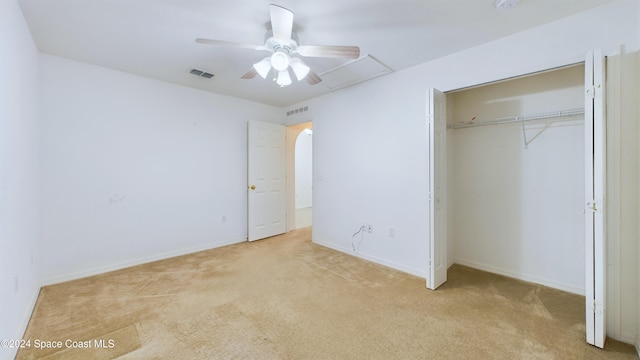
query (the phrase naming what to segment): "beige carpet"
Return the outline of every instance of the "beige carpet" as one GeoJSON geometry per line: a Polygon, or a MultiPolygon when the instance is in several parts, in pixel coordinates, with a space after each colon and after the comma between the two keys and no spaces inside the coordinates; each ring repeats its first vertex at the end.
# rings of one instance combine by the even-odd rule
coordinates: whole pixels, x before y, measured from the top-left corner
{"type": "Polygon", "coordinates": [[[63,342],[63,349],[26,349],[19,352],[17,359],[395,359],[633,359],[637,357],[632,346],[609,340],[605,349],[600,350],[585,343],[583,297],[458,266],[449,269],[449,281],[437,291],[426,290],[422,279],[349,256],[311,243],[311,228],[306,228],[284,235],[252,243],[245,243],[156,262],[123,270],[43,288],[24,338],[63,342]],[[67,348],[65,341],[89,341],[91,348],[77,349],[67,348]],[[102,341],[103,348],[95,348],[96,340],[102,341]]]}

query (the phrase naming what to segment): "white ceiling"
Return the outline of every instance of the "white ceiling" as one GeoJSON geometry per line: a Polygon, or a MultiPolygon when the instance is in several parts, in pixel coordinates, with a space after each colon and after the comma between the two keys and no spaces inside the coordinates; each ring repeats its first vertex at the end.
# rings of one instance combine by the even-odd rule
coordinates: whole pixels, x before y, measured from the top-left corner
{"type": "MultiPolygon", "coordinates": [[[[269,27],[269,3],[275,3],[294,12],[294,28],[302,45],[355,45],[360,47],[362,56],[370,55],[394,71],[406,68],[608,3],[615,0],[523,0],[514,8],[497,10],[491,0],[233,0],[19,0],[37,46],[41,52],[156,79],[281,107],[293,104],[333,91],[322,83],[312,86],[303,81],[281,89],[271,81],[257,77],[248,81],[239,78],[268,53],[260,51],[198,44],[193,40],[198,37],[252,44],[263,44],[265,33],[269,27]],[[214,74],[212,79],[197,77],[188,73],[193,67],[214,74]]],[[[305,58],[306,62],[319,74],[343,64],[347,60],[305,58]]]]}

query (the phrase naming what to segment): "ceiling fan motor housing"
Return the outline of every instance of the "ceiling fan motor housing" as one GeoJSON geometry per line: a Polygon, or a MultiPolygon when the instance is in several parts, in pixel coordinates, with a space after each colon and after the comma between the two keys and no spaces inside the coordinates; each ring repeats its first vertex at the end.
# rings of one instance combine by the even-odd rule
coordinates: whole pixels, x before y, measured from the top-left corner
{"type": "Polygon", "coordinates": [[[276,39],[273,35],[273,31],[268,31],[265,36],[265,49],[275,52],[279,50],[284,51],[289,55],[293,54],[297,52],[298,44],[298,39],[297,34],[292,32],[290,39],[286,40],[280,39],[276,39]]]}

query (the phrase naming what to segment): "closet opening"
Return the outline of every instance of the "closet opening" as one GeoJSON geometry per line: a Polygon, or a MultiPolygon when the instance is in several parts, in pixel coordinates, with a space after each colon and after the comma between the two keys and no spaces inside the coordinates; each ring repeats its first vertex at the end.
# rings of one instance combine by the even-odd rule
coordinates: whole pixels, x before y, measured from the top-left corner
{"type": "Polygon", "coordinates": [[[446,273],[440,265],[445,257],[448,264],[456,263],[585,296],[586,342],[602,349],[606,336],[606,308],[617,314],[617,306],[608,307],[605,298],[606,283],[605,269],[608,265],[605,258],[607,202],[605,198],[607,173],[606,162],[607,134],[605,98],[607,84],[619,87],[619,72],[614,71],[611,81],[606,80],[607,61],[599,49],[586,54],[584,63],[444,94],[434,89],[428,89],[427,108],[429,147],[429,208],[428,267],[427,288],[435,289],[446,280],[446,273]]]}
{"type": "Polygon", "coordinates": [[[584,111],[585,67],[583,63],[446,93],[447,127],[447,213],[448,253],[453,255],[451,262],[540,284],[581,295],[585,295],[585,222],[584,217],[585,179],[585,144],[584,111]]]}

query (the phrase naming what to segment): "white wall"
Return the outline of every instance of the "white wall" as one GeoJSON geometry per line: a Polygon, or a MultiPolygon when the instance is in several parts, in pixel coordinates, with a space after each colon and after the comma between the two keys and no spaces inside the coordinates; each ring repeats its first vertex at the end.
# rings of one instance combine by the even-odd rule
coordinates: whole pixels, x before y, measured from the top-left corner
{"type": "Polygon", "coordinates": [[[43,235],[42,250],[48,255],[43,260],[43,277],[46,284],[75,278],[165,257],[246,240],[246,156],[246,129],[248,120],[279,121],[279,109],[71,61],[43,54],[42,59],[42,163],[43,235]]]}
{"type": "MultiPolygon", "coordinates": [[[[636,274],[637,291],[635,301],[637,314],[636,325],[636,339],[635,343],[637,352],[640,356],[640,276],[637,275],[640,271],[640,243],[640,217],[640,191],[638,188],[637,191],[638,195],[636,203],[637,214],[636,231],[636,235],[635,235],[637,247],[636,274]]],[[[636,82],[635,86],[636,92],[636,99],[640,94],[640,56],[636,56],[636,82]]],[[[637,179],[640,180],[640,145],[638,145],[636,140],[636,145],[638,150],[636,159],[637,159],[637,179]]],[[[637,102],[637,118],[640,117],[640,102],[637,102]]],[[[637,129],[637,134],[636,139],[640,139],[640,126],[636,125],[637,129]]],[[[640,23],[639,21],[638,33],[640,37],[640,23]]],[[[635,297],[631,296],[631,301],[633,301],[635,297]]],[[[640,10],[639,12],[639,20],[640,18],[640,10]]]]}
{"type": "MultiPolygon", "coordinates": [[[[637,214],[636,231],[635,237],[637,246],[636,276],[637,291],[635,299],[637,315],[636,324],[636,349],[640,356],[640,278],[637,274],[640,273],[640,244],[638,244],[640,241],[640,223],[640,190],[636,188],[638,195],[636,203],[637,214]]],[[[636,82],[635,80],[636,98],[640,95],[640,56],[636,56],[636,82]]],[[[640,145],[638,145],[636,140],[637,151],[637,178],[635,178],[640,180],[640,145]]],[[[640,102],[637,102],[637,107],[636,118],[640,117],[640,102]]],[[[635,139],[640,139],[640,126],[636,125],[638,131],[635,139]]],[[[640,20],[639,22],[638,32],[640,38],[640,20]]],[[[640,5],[639,7],[638,18],[640,19],[640,5]]],[[[631,296],[631,301],[633,301],[635,297],[631,296]]]]}
{"type": "MultiPolygon", "coordinates": [[[[424,118],[425,89],[417,90],[412,86],[405,88],[401,77],[392,75],[373,82],[346,89],[308,102],[314,109],[314,128],[313,241],[352,254],[352,236],[364,224],[372,224],[373,233],[364,233],[357,255],[415,274],[425,275],[426,244],[427,194],[426,130],[424,118]],[[391,228],[395,229],[395,238],[390,238],[389,233],[391,228]]],[[[359,234],[355,240],[360,243],[359,234]]]]}
{"type": "MultiPolygon", "coordinates": [[[[525,128],[529,145],[525,146],[521,124],[450,129],[453,149],[447,156],[451,169],[449,206],[451,207],[452,237],[455,246],[453,262],[546,285],[584,295],[585,278],[584,211],[584,133],[583,116],[571,121],[552,123],[544,130],[544,123],[528,124],[525,128]]],[[[509,116],[543,113],[584,107],[584,66],[570,68],[448,94],[447,101],[450,106],[449,118],[451,123],[466,122],[473,118],[476,123],[509,116]]]]}
{"type": "MultiPolygon", "coordinates": [[[[0,0],[0,7],[0,97],[0,320],[0,339],[21,339],[39,291],[39,285],[37,273],[39,247],[38,160],[37,128],[38,80],[38,53],[16,0],[0,0]]],[[[0,358],[6,359],[13,358],[17,349],[0,348],[0,358]]]]}
{"type": "MultiPolygon", "coordinates": [[[[433,61],[296,105],[313,109],[314,133],[314,191],[313,238],[315,242],[352,254],[352,235],[364,223],[373,224],[373,234],[366,234],[358,255],[421,276],[426,276],[427,245],[427,185],[425,95],[427,88],[434,87],[444,91],[461,88],[581,61],[586,51],[599,47],[608,52],[624,43],[628,52],[639,48],[637,32],[637,0],[624,0],[433,61]],[[396,238],[389,238],[389,230],[394,227],[396,238]]],[[[637,238],[620,239],[623,244],[635,242],[637,238]]]]}
{"type": "Polygon", "coordinates": [[[312,207],[312,133],[309,128],[298,135],[295,146],[295,195],[296,209],[312,207]]]}
{"type": "MultiPolygon", "coordinates": [[[[636,271],[635,270],[637,290],[636,296],[631,296],[631,301],[635,300],[636,314],[636,338],[635,343],[636,349],[640,357],[640,275],[638,275],[640,272],[640,190],[636,186],[637,195],[638,195],[636,203],[636,231],[635,236],[631,235],[636,239],[637,250],[636,271]]],[[[640,55],[636,54],[636,59],[635,63],[636,67],[635,83],[633,81],[631,86],[635,88],[635,100],[640,96],[640,55]]],[[[637,157],[636,155],[637,164],[636,179],[640,180],[640,146],[637,139],[640,139],[640,126],[636,124],[636,141],[637,157]]],[[[636,35],[639,43],[640,41],[640,2],[638,2],[636,11],[637,15],[637,30],[636,35]]],[[[640,118],[640,102],[634,101],[636,104],[636,119],[640,118]]],[[[628,320],[633,322],[632,318],[628,320]]],[[[632,132],[629,136],[633,136],[632,132]]],[[[640,181],[636,181],[637,185],[640,181]]]]}

